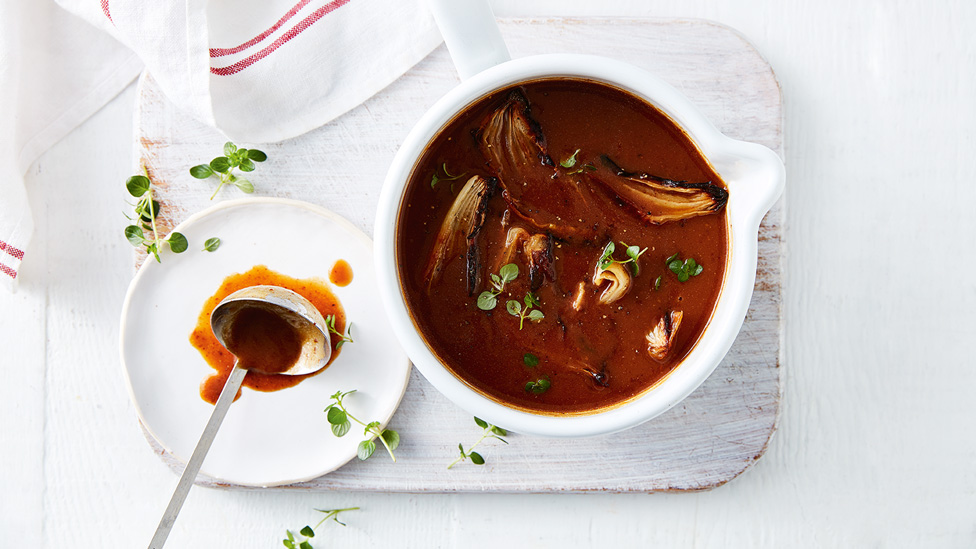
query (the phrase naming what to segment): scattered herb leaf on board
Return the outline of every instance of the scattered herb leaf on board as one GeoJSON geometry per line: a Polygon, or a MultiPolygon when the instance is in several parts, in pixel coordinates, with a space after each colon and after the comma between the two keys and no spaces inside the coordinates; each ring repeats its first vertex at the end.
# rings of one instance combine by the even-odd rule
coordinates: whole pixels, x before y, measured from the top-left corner
{"type": "Polygon", "coordinates": [[[267,160],[267,156],[262,150],[239,148],[233,143],[228,141],[224,146],[224,156],[215,157],[209,164],[203,164],[191,167],[188,171],[192,177],[199,179],[207,179],[211,177],[216,177],[221,181],[210,198],[212,200],[223,186],[228,183],[233,184],[245,193],[253,193],[254,187],[250,181],[233,173],[235,169],[239,169],[243,172],[250,172],[254,170],[257,162],[263,162],[267,160]]]}
{"type": "Polygon", "coordinates": [[[217,237],[213,237],[206,240],[204,246],[204,251],[211,252],[216,251],[219,247],[221,243],[221,239],[217,237]]]}
{"type": "Polygon", "coordinates": [[[157,262],[161,262],[159,253],[162,248],[163,243],[167,244],[173,253],[181,253],[187,249],[188,243],[184,235],[174,231],[165,239],[160,238],[156,223],[156,218],[160,210],[160,204],[154,198],[151,182],[147,173],[143,175],[136,175],[129,177],[125,184],[130,195],[138,199],[134,207],[135,218],[128,218],[135,223],[126,227],[124,231],[125,238],[134,246],[139,247],[144,246],[147,252],[153,255],[157,262]]]}
{"type": "Polygon", "coordinates": [[[289,549],[314,549],[309,540],[315,536],[315,528],[319,528],[326,520],[331,519],[342,526],[346,526],[346,524],[338,520],[338,515],[343,512],[356,510],[360,507],[350,507],[352,508],[334,509],[327,510],[319,509],[315,510],[326,515],[316,524],[314,528],[308,525],[304,527],[297,533],[290,530],[286,530],[286,536],[282,541],[284,546],[289,549]]]}
{"type": "Polygon", "coordinates": [[[367,424],[352,415],[344,405],[343,399],[357,390],[345,392],[339,391],[330,397],[335,401],[324,410],[327,414],[327,419],[335,436],[341,437],[348,433],[351,428],[351,420],[363,426],[365,438],[359,445],[357,453],[360,460],[365,460],[372,456],[376,448],[375,438],[378,438],[387,450],[392,460],[396,462],[394,451],[399,446],[400,438],[396,430],[388,429],[381,429],[379,421],[373,421],[367,424]]]}
{"type": "Polygon", "coordinates": [[[501,436],[507,436],[508,434],[506,430],[490,424],[479,418],[475,417],[474,420],[477,425],[483,429],[481,437],[466,451],[461,443],[457,444],[461,455],[446,467],[450,469],[460,462],[469,459],[476,465],[483,465],[485,461],[484,457],[473,449],[487,439],[491,438],[496,439],[508,445],[508,442],[501,436]]]}

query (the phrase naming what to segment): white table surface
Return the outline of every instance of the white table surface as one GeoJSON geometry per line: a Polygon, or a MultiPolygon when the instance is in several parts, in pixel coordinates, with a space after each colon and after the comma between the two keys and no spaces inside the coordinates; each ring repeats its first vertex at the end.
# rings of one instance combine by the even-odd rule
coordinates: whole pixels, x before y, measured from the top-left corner
{"type": "MultiPolygon", "coordinates": [[[[325,523],[318,531],[315,547],[866,547],[974,547],[976,536],[976,363],[971,357],[976,334],[976,160],[976,4],[972,0],[860,2],[846,0],[798,1],[636,0],[612,4],[570,0],[535,2],[504,0],[493,3],[498,16],[617,15],[706,18],[737,28],[770,61],[782,85],[786,108],[786,237],[784,312],[784,390],[779,429],[760,463],[732,482],[709,492],[682,494],[427,495],[194,489],[188,499],[167,547],[278,547],[285,531],[318,521],[313,508],[362,507],[344,516],[348,527],[325,523]]],[[[27,176],[37,230],[17,294],[0,294],[0,547],[145,547],[177,479],[144,441],[122,379],[117,349],[118,319],[124,292],[133,272],[131,247],[121,236],[120,187],[130,172],[134,91],[131,87],[37,161],[27,176]]]]}

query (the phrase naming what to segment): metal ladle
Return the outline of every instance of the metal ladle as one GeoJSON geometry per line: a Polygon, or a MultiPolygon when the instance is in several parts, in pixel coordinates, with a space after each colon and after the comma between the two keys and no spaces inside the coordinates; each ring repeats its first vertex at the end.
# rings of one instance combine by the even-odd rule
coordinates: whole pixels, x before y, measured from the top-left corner
{"type": "MultiPolygon", "coordinates": [[[[248,307],[257,307],[274,312],[292,323],[301,322],[306,324],[299,330],[305,334],[305,328],[314,328],[312,335],[321,337],[305,337],[299,357],[289,369],[279,373],[287,375],[302,375],[315,372],[325,367],[331,356],[331,342],[325,319],[312,303],[299,294],[281,287],[264,285],[248,287],[230,294],[217,305],[211,315],[211,328],[218,341],[225,347],[240,312],[248,307]]],[[[227,411],[239,390],[247,372],[237,360],[216,402],[210,418],[181,476],[177,486],[149,545],[149,549],[161,549],[164,544],[227,411]]]]}

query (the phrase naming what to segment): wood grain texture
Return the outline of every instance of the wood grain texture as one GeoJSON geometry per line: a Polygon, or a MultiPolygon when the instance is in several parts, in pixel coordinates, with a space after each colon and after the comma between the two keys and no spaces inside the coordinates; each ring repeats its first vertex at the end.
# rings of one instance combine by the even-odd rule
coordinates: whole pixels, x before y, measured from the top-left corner
{"type": "MultiPolygon", "coordinates": [[[[509,445],[483,448],[489,463],[485,467],[462,466],[446,472],[460,442],[471,444],[480,431],[465,412],[440,395],[414,370],[402,405],[390,424],[403,436],[396,465],[376,458],[364,463],[354,461],[327,476],[292,487],[303,490],[364,490],[421,492],[679,491],[708,489],[728,482],[761,457],[775,428],[780,395],[781,209],[778,204],[766,217],[760,230],[760,262],[754,297],[743,329],[726,359],[697,391],[669,412],[641,426],[616,435],[587,439],[555,440],[513,435],[509,445]]],[[[780,90],[769,66],[747,42],[731,29],[701,21],[633,19],[549,19],[502,19],[499,24],[513,56],[580,51],[614,57],[650,70],[686,94],[724,134],[769,146],[782,155],[782,110],[780,90]],[[626,34],[626,43],[612,39],[626,34]]],[[[385,90],[332,123],[291,141],[260,146],[270,157],[251,177],[259,195],[301,199],[327,207],[370,234],[379,191],[392,155],[412,125],[430,105],[459,81],[443,46],[385,90]]],[[[219,154],[224,139],[215,131],[187,117],[166,100],[148,76],[140,83],[134,157],[150,172],[163,206],[162,226],[167,229],[208,204],[213,185],[190,178],[186,169],[219,154]]],[[[183,468],[150,439],[156,450],[175,470],[183,468]]],[[[217,199],[240,196],[236,189],[225,189],[217,199]]],[[[199,484],[214,485],[209,479],[201,478],[199,484]]]]}

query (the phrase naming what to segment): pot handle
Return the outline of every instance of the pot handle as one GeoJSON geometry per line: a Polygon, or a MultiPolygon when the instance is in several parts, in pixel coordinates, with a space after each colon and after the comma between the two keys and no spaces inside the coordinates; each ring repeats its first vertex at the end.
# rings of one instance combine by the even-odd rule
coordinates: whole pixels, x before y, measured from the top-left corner
{"type": "Polygon", "coordinates": [[[511,59],[487,0],[429,0],[429,5],[461,79],[464,80],[486,69],[511,59]]]}

